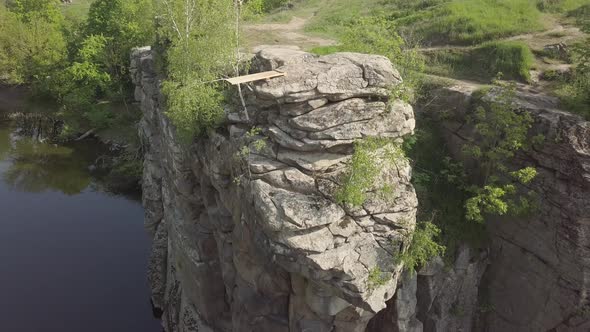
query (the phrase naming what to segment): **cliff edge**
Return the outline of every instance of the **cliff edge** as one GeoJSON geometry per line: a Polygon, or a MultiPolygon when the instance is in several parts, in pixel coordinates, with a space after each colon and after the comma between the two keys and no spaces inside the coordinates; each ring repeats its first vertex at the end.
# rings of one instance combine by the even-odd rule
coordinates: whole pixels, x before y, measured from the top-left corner
{"type": "Polygon", "coordinates": [[[364,331],[368,322],[395,293],[402,268],[397,257],[409,244],[415,224],[417,201],[410,179],[412,171],[407,160],[400,158],[391,164],[380,164],[374,185],[391,184],[386,196],[377,190],[369,190],[364,205],[356,207],[336,203],[335,195],[349,167],[355,141],[368,137],[387,137],[401,142],[403,136],[412,133],[415,125],[412,107],[402,101],[389,99],[391,89],[403,81],[388,59],[380,56],[344,53],[320,57],[290,48],[263,48],[253,57],[251,73],[274,69],[287,73],[285,77],[255,82],[244,88],[246,112],[240,102],[227,107],[225,124],[188,146],[179,143],[173,126],[167,118],[151,49],[136,49],[132,56],[132,74],[143,113],[140,128],[144,149],[143,202],[146,209],[146,226],[154,237],[149,275],[154,305],[162,310],[164,326],[169,331],[364,331]]]}

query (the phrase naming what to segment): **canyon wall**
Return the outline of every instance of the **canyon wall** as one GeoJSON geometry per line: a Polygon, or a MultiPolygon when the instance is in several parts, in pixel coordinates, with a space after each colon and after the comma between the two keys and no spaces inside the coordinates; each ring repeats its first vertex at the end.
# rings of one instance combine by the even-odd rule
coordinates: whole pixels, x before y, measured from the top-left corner
{"type": "MultiPolygon", "coordinates": [[[[529,112],[535,120],[531,135],[543,135],[546,142],[518,155],[514,166],[535,166],[540,174],[528,187],[539,195],[539,210],[527,217],[488,217],[489,249],[478,251],[463,245],[450,265],[438,257],[415,273],[403,273],[398,258],[407,247],[415,225],[417,202],[410,180],[411,168],[403,157],[393,165],[381,165],[375,184],[392,183],[393,193],[386,195],[372,189],[363,207],[336,204],[335,193],[349,167],[355,140],[366,137],[388,137],[401,142],[402,137],[413,132],[415,123],[412,108],[402,101],[388,99],[390,88],[402,82],[398,73],[384,57],[345,53],[319,57],[291,48],[262,48],[252,60],[252,72],[280,69],[287,76],[253,83],[244,88],[245,105],[235,96],[233,105],[226,108],[227,121],[218,129],[190,144],[181,144],[166,114],[150,48],[137,49],[132,56],[133,78],[144,115],[139,126],[145,152],[143,187],[146,226],[154,238],[149,275],[154,305],[162,311],[166,331],[584,331],[590,329],[588,293],[590,253],[590,123],[577,116],[560,111],[555,99],[520,88],[516,102],[520,111],[529,112]]],[[[474,138],[473,129],[466,120],[473,109],[472,88],[449,86],[432,93],[437,97],[420,111],[437,118],[446,144],[456,158],[461,158],[460,147],[467,140],[474,138]]]]}
{"type": "Polygon", "coordinates": [[[403,136],[412,133],[415,125],[412,107],[399,100],[389,100],[389,92],[402,78],[385,57],[346,53],[318,57],[292,48],[263,48],[253,58],[251,72],[280,69],[286,76],[244,85],[245,109],[238,100],[226,109],[227,120],[222,126],[190,144],[181,144],[165,112],[164,99],[159,90],[159,79],[154,69],[154,56],[148,47],[133,51],[132,72],[136,98],[144,111],[139,130],[144,148],[143,203],[146,210],[146,226],[153,236],[153,248],[149,273],[153,304],[163,312],[163,323],[166,331],[364,331],[369,321],[394,296],[402,271],[398,256],[408,247],[415,224],[417,201],[410,179],[411,169],[408,161],[401,157],[393,163],[380,164],[373,190],[369,190],[365,203],[360,208],[336,203],[335,195],[348,169],[355,140],[367,137],[387,137],[400,142],[403,136]],[[377,188],[386,183],[391,185],[386,196],[377,188]]]}
{"type": "MultiPolygon", "coordinates": [[[[530,136],[543,135],[544,143],[533,146],[530,150],[518,154],[513,162],[515,167],[533,166],[537,169],[538,177],[524,189],[534,191],[538,197],[538,208],[527,217],[490,217],[486,220],[489,239],[489,254],[471,257],[472,264],[486,260],[490,262],[480,282],[473,283],[462,289],[479,296],[475,309],[462,304],[459,317],[468,317],[473,322],[472,329],[486,331],[586,331],[590,329],[590,305],[588,297],[590,265],[590,123],[579,116],[559,110],[559,100],[531,90],[524,86],[518,86],[515,102],[516,110],[530,113],[534,121],[530,136]]],[[[433,92],[434,100],[422,111],[438,119],[445,136],[446,144],[456,158],[462,159],[461,146],[468,140],[476,139],[472,125],[467,120],[469,114],[475,110],[472,98],[473,89],[462,86],[449,86],[433,92]]],[[[440,307],[422,307],[418,317],[424,317],[424,312],[433,317],[440,316],[440,307]]],[[[454,302],[458,295],[452,295],[450,299],[441,296],[442,303],[454,302]]],[[[435,331],[449,331],[454,329],[441,328],[435,331]]],[[[494,98],[493,93],[486,98],[494,98]]],[[[433,321],[440,323],[445,319],[433,321]]]]}

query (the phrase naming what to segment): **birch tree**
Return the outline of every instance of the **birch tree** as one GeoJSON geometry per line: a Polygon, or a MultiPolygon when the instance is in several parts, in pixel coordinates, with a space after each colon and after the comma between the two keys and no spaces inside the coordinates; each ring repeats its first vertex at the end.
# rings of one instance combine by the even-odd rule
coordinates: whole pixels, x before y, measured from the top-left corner
{"type": "Polygon", "coordinates": [[[159,0],[160,25],[159,32],[160,39],[167,40],[170,44],[166,56],[168,75],[163,85],[163,93],[167,96],[168,115],[176,126],[181,138],[188,140],[219,124],[224,114],[222,106],[223,97],[220,79],[234,73],[237,60],[237,29],[235,4],[233,0],[159,0]]]}

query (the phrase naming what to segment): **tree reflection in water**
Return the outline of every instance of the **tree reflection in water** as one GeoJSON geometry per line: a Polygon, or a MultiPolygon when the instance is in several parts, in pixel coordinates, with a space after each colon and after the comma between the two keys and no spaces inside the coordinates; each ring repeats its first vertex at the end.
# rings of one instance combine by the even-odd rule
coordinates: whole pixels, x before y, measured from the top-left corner
{"type": "Polygon", "coordinates": [[[62,145],[47,143],[52,138],[44,135],[57,135],[56,121],[41,115],[34,117],[28,114],[24,117],[19,117],[10,121],[0,121],[0,163],[4,164],[0,169],[3,182],[16,190],[31,192],[58,191],[68,195],[74,195],[79,193],[90,186],[92,182],[89,167],[92,163],[97,147],[85,142],[76,144],[62,145]]]}

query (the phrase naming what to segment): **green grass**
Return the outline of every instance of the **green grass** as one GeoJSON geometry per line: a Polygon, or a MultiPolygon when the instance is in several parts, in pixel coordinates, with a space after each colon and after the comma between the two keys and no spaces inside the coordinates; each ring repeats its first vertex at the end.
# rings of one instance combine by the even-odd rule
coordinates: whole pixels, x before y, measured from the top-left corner
{"type": "Polygon", "coordinates": [[[322,56],[323,55],[327,55],[339,52],[344,52],[346,51],[342,46],[336,45],[332,45],[334,46],[321,46],[315,47],[311,49],[310,50],[311,53],[322,56]]]}
{"type": "Polygon", "coordinates": [[[585,5],[588,5],[588,0],[538,0],[537,5],[539,9],[544,11],[562,13],[571,11],[579,8],[585,5]]]}
{"type": "Polygon", "coordinates": [[[323,0],[313,0],[306,2],[306,5],[316,8],[314,15],[304,29],[308,32],[319,35],[338,38],[342,36],[348,27],[360,17],[373,15],[385,8],[381,0],[323,0]]]}
{"type": "Polygon", "coordinates": [[[455,0],[432,8],[422,13],[423,17],[415,17],[413,22],[408,23],[416,26],[418,31],[426,41],[436,44],[448,43],[469,45],[528,32],[543,30],[541,13],[532,0],[455,0]]]}
{"type": "Polygon", "coordinates": [[[434,44],[446,44],[471,45],[523,33],[543,30],[543,15],[534,0],[434,0],[415,2],[396,0],[385,1],[381,0],[351,0],[347,1],[337,0],[330,0],[322,2],[312,0],[302,5],[315,7],[317,15],[313,17],[307,26],[306,31],[317,34],[337,38],[341,36],[346,27],[360,17],[370,15],[381,14],[386,16],[401,28],[402,34],[408,36],[427,45],[434,44]]]}
{"type": "Polygon", "coordinates": [[[579,26],[584,28],[589,29],[590,25],[590,3],[589,3],[585,5],[577,8],[568,12],[567,16],[574,19],[575,23],[579,26]]]}
{"type": "Polygon", "coordinates": [[[499,73],[503,73],[502,77],[506,79],[512,79],[527,82],[530,80],[530,71],[534,64],[534,56],[529,47],[525,44],[521,42],[511,41],[498,41],[496,42],[488,42],[472,49],[464,50],[452,50],[446,49],[425,53],[428,59],[426,69],[429,73],[441,76],[447,76],[457,78],[477,78],[484,81],[489,81],[494,78],[499,73]]]}

